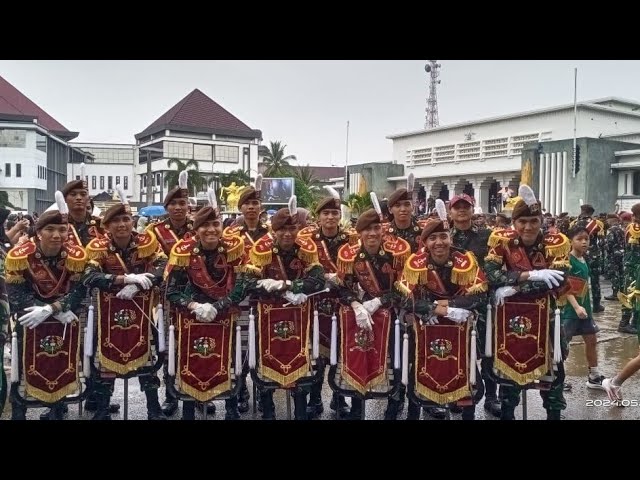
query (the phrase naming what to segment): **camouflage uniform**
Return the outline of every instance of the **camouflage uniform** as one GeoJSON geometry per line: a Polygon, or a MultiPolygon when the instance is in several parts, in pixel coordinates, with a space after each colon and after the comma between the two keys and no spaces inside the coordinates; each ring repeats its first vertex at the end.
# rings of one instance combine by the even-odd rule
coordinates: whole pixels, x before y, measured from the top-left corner
{"type": "Polygon", "coordinates": [[[625,233],[621,226],[615,225],[609,228],[605,238],[606,262],[606,271],[609,272],[612,286],[612,294],[611,296],[615,298],[620,291],[624,291],[623,284],[624,286],[623,271],[625,233]]]}
{"type": "Polygon", "coordinates": [[[590,244],[585,256],[590,272],[590,279],[592,294],[594,314],[603,310],[601,303],[600,275],[602,272],[602,264],[601,245],[604,239],[604,225],[601,221],[586,215],[581,216],[571,224],[571,228],[578,226],[586,228],[589,232],[590,238],[590,244]]]}

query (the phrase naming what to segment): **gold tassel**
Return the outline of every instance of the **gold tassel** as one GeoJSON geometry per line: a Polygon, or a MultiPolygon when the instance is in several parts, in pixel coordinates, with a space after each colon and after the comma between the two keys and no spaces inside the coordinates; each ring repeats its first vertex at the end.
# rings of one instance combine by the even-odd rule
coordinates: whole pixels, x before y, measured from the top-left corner
{"type": "Polygon", "coordinates": [[[467,272],[462,272],[456,269],[452,269],[451,278],[452,283],[462,286],[468,285],[474,281],[476,277],[477,271],[477,267],[476,267],[467,272]]]}
{"type": "Polygon", "coordinates": [[[5,269],[8,271],[22,271],[27,269],[29,265],[27,256],[21,257],[12,257],[9,253],[5,260],[5,269]]]}
{"type": "Polygon", "coordinates": [[[155,235],[150,232],[146,232],[152,239],[150,243],[146,245],[139,245],[137,248],[140,258],[144,258],[148,257],[152,255],[157,251],[158,247],[158,241],[155,235]]]}
{"type": "Polygon", "coordinates": [[[503,263],[504,262],[502,257],[494,254],[489,253],[485,258],[485,262],[494,262],[499,264],[502,265],[503,263]]]}
{"type": "Polygon", "coordinates": [[[319,263],[319,260],[317,250],[313,252],[310,252],[299,249],[298,252],[298,257],[304,262],[308,264],[315,264],[319,263]]]}
{"type": "Polygon", "coordinates": [[[101,261],[102,259],[106,258],[107,254],[107,253],[106,249],[102,250],[94,250],[87,246],[86,250],[87,256],[89,260],[101,261]]]}
{"type": "Polygon", "coordinates": [[[570,261],[568,260],[564,260],[560,259],[562,260],[555,260],[551,263],[551,267],[555,269],[556,268],[570,268],[570,261]]]}
{"type": "Polygon", "coordinates": [[[498,231],[496,232],[492,232],[487,242],[489,247],[495,247],[502,244],[508,244],[508,243],[510,239],[508,238],[503,237],[497,234],[502,231],[498,231]]]}
{"type": "Polygon", "coordinates": [[[397,270],[401,268],[405,265],[406,261],[409,257],[411,254],[410,250],[408,253],[403,254],[396,256],[394,256],[394,268],[397,270]]]}
{"type": "Polygon", "coordinates": [[[228,251],[227,252],[227,261],[229,262],[233,262],[241,257],[244,251],[244,246],[243,242],[239,242],[237,246],[228,251]]]}
{"type": "Polygon", "coordinates": [[[304,272],[307,273],[314,268],[320,266],[318,267],[322,267],[322,264],[319,263],[319,260],[318,262],[312,263],[308,265],[304,272]]]}
{"type": "Polygon", "coordinates": [[[397,280],[394,284],[394,285],[396,289],[402,296],[406,297],[410,296],[412,292],[411,291],[408,287],[401,282],[397,280]]]}
{"type": "Polygon", "coordinates": [[[342,260],[339,256],[338,259],[337,263],[338,271],[343,274],[352,274],[353,272],[353,261],[348,261],[342,260]]]}
{"type": "Polygon", "coordinates": [[[564,307],[567,303],[567,297],[566,295],[562,295],[556,299],[556,305],[559,307],[564,307]]]}
{"type": "MultiPolygon", "coordinates": [[[[406,265],[403,271],[404,276],[408,282],[408,283],[413,285],[418,284],[421,279],[422,274],[427,272],[424,270],[422,271],[414,270],[407,265],[406,265]]],[[[419,283],[424,283],[423,281],[419,283]]]]}
{"type": "Polygon", "coordinates": [[[562,234],[562,242],[558,245],[545,245],[545,255],[548,257],[566,257],[569,253],[571,249],[571,246],[567,237],[562,234]]]}
{"type": "Polygon", "coordinates": [[[260,277],[262,277],[262,270],[259,268],[251,264],[245,264],[235,267],[235,269],[234,269],[236,273],[245,273],[253,275],[260,277]]]}
{"type": "Polygon", "coordinates": [[[85,254],[85,257],[81,259],[77,259],[70,257],[72,256],[67,256],[65,263],[65,267],[72,272],[83,272],[86,266],[87,262],[87,257],[85,254]]]}
{"type": "Polygon", "coordinates": [[[268,265],[272,263],[272,251],[270,248],[268,251],[261,253],[256,252],[253,247],[250,252],[250,260],[253,265],[257,267],[261,268],[268,265]]]}
{"type": "Polygon", "coordinates": [[[18,274],[11,273],[7,273],[5,278],[6,282],[6,283],[13,284],[17,284],[24,283],[25,281],[24,277],[22,275],[18,274]]]}
{"type": "Polygon", "coordinates": [[[173,253],[170,256],[168,264],[181,267],[188,267],[190,262],[190,255],[178,255],[173,253]]]}
{"type": "Polygon", "coordinates": [[[482,282],[471,286],[471,287],[467,288],[467,292],[470,294],[474,294],[483,293],[487,291],[488,289],[488,285],[486,282],[482,282]]]}

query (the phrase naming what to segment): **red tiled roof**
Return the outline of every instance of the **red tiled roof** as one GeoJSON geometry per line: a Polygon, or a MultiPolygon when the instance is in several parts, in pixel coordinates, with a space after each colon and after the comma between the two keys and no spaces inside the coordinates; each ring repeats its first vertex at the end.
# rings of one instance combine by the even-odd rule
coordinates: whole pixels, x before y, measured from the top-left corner
{"type": "Polygon", "coordinates": [[[184,131],[227,134],[231,136],[235,135],[252,138],[256,136],[261,137],[261,131],[252,129],[198,89],[195,89],[155,121],[141,133],[135,135],[136,139],[167,129],[174,129],[184,131]]]}
{"type": "Polygon", "coordinates": [[[45,128],[51,132],[67,138],[73,135],[77,137],[77,133],[71,132],[23,94],[0,75],[0,114],[17,115],[27,116],[36,118],[39,125],[45,128]]]}

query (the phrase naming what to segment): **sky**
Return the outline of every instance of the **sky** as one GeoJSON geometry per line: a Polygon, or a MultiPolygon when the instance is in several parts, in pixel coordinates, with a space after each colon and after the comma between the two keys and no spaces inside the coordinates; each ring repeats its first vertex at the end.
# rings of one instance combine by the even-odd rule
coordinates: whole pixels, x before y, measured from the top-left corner
{"type": "MultiPolygon", "coordinates": [[[[70,130],[79,132],[78,142],[135,143],[133,138],[196,87],[252,128],[262,130],[264,144],[279,140],[286,145],[286,153],[296,155],[300,165],[344,166],[347,152],[347,125],[349,121],[348,164],[392,161],[392,142],[385,136],[424,129],[428,82],[424,68],[426,60],[404,61],[210,61],[0,61],[0,75],[70,130]]],[[[578,68],[578,101],[614,96],[640,101],[640,61],[542,61],[438,60],[442,67],[437,91],[440,126],[573,102],[574,67],[578,68]]]]}

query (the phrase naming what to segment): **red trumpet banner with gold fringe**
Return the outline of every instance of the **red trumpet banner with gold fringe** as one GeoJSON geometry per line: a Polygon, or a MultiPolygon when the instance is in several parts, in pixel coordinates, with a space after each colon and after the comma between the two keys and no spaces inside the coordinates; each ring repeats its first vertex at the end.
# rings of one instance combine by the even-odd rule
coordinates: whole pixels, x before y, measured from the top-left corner
{"type": "Polygon", "coordinates": [[[496,307],[496,315],[494,339],[495,358],[494,367],[504,375],[520,385],[531,383],[547,373],[550,367],[549,328],[549,298],[546,294],[538,297],[516,295],[505,300],[504,305],[496,307]]]}
{"type": "Polygon", "coordinates": [[[48,403],[54,403],[69,395],[77,392],[80,388],[78,367],[79,363],[79,321],[74,321],[67,325],[65,333],[65,326],[53,317],[49,318],[33,329],[24,328],[23,349],[23,369],[27,394],[41,401],[48,403]]]}
{"type": "Polygon", "coordinates": [[[415,323],[416,330],[415,371],[415,384],[416,392],[428,399],[439,404],[444,404],[456,401],[471,395],[469,384],[469,363],[468,356],[469,334],[469,322],[458,324],[443,317],[438,317],[439,324],[431,325],[415,323]]]}
{"type": "Polygon", "coordinates": [[[149,291],[141,292],[135,295],[132,300],[125,300],[117,298],[114,293],[107,291],[101,291],[98,296],[98,354],[100,365],[109,370],[118,374],[126,374],[144,365],[149,361],[150,353],[150,322],[154,305],[157,301],[155,294],[149,291]]]}
{"type": "Polygon", "coordinates": [[[363,395],[370,389],[384,382],[387,378],[387,363],[389,338],[391,325],[391,315],[388,309],[380,308],[373,314],[373,324],[371,332],[357,326],[354,312],[352,308],[343,306],[340,310],[341,344],[342,375],[346,382],[363,395]]]}
{"type": "Polygon", "coordinates": [[[290,385],[300,378],[308,374],[310,367],[310,361],[308,349],[310,314],[310,302],[297,306],[290,305],[284,308],[283,301],[269,303],[259,303],[258,307],[260,371],[261,375],[284,386],[290,385]]]}
{"type": "Polygon", "coordinates": [[[231,389],[231,379],[230,374],[234,325],[238,314],[227,312],[223,315],[217,316],[214,322],[198,322],[193,313],[186,314],[180,310],[178,314],[178,360],[177,379],[179,389],[184,393],[201,402],[206,402],[231,389]]]}

